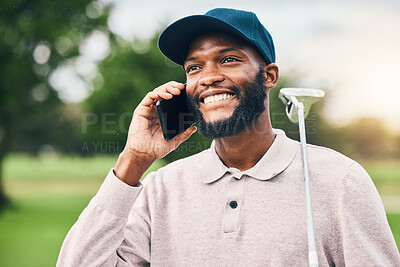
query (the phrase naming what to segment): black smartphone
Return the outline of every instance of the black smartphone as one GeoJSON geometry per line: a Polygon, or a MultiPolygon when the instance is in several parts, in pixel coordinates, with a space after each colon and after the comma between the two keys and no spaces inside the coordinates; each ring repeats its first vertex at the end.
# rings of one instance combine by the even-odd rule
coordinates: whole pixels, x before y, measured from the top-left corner
{"type": "Polygon", "coordinates": [[[187,101],[186,88],[181,91],[180,95],[174,95],[171,99],[167,100],[163,99],[158,101],[156,105],[157,110],[163,134],[165,140],[169,141],[181,133],[194,124],[194,117],[193,112],[191,112],[188,106],[187,101]]]}

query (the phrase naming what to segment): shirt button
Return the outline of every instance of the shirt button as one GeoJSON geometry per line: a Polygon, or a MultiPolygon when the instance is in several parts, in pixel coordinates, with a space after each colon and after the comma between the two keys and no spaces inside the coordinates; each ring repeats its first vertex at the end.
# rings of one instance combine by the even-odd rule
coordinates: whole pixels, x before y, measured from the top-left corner
{"type": "Polygon", "coordinates": [[[238,204],[236,201],[231,201],[229,204],[232,209],[233,209],[237,208],[238,204]]]}

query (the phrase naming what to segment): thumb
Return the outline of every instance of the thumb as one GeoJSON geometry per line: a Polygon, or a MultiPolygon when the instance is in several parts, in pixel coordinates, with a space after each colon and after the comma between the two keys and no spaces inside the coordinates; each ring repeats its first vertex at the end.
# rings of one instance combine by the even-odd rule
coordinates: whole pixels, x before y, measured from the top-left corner
{"type": "Polygon", "coordinates": [[[174,138],[175,143],[175,147],[177,147],[182,143],[188,139],[193,133],[197,131],[197,127],[195,126],[191,126],[183,132],[174,138]]]}

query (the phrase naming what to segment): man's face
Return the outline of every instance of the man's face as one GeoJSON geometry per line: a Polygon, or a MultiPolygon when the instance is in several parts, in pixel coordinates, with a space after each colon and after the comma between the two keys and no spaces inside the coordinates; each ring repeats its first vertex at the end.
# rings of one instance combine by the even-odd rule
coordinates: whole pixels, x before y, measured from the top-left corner
{"type": "Polygon", "coordinates": [[[184,66],[187,77],[187,92],[190,104],[194,110],[199,131],[204,135],[211,138],[217,138],[234,135],[240,132],[260,115],[265,109],[264,102],[266,97],[265,88],[265,76],[262,61],[256,50],[240,40],[225,34],[218,33],[203,35],[193,41],[190,45],[184,66]]]}

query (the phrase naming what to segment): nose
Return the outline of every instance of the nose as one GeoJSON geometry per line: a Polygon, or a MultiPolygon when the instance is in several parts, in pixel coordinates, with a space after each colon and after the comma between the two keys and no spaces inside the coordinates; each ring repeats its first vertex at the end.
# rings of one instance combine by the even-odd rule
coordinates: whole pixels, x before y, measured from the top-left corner
{"type": "Polygon", "coordinates": [[[219,72],[218,73],[218,68],[211,66],[207,66],[209,67],[204,67],[202,71],[202,75],[200,79],[199,80],[199,84],[202,86],[209,86],[213,85],[218,82],[222,82],[224,80],[224,76],[219,72]]]}

